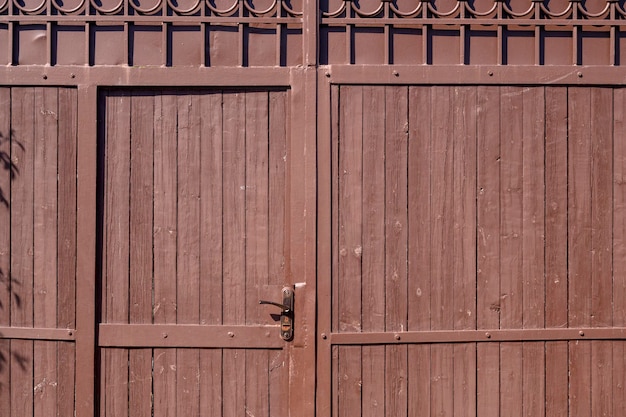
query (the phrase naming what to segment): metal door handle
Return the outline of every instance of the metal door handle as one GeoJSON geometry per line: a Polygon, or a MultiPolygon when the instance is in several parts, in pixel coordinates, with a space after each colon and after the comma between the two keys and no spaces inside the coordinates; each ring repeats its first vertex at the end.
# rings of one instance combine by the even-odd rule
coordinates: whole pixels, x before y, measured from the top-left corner
{"type": "Polygon", "coordinates": [[[261,300],[260,299],[259,304],[267,304],[276,306],[282,309],[283,313],[288,313],[291,311],[289,306],[275,302],[271,301],[261,300]]]}
{"type": "Polygon", "coordinates": [[[294,294],[293,288],[285,287],[282,290],[282,303],[274,302],[272,301],[260,300],[258,304],[266,304],[275,306],[281,308],[280,322],[281,324],[281,338],[287,341],[293,340],[293,322],[294,294]]]}

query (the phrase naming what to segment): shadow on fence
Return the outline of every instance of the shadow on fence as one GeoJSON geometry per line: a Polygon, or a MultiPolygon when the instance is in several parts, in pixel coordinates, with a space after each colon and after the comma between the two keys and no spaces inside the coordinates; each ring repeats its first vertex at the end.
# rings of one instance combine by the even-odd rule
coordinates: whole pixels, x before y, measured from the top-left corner
{"type": "MultiPolygon", "coordinates": [[[[11,157],[11,149],[17,147],[25,152],[24,145],[15,138],[15,132],[11,129],[8,135],[0,131],[0,176],[4,178],[0,185],[0,210],[7,210],[9,214],[8,218],[10,223],[11,203],[11,183],[19,174],[19,169],[11,157]]],[[[9,263],[0,266],[0,289],[4,294],[0,298],[0,317],[4,326],[9,325],[8,319],[12,305],[21,309],[22,301],[17,289],[20,284],[18,280],[12,276],[9,263]]],[[[0,374],[5,373],[10,366],[11,359],[21,370],[26,370],[28,358],[11,349],[10,339],[3,339],[0,331],[0,374]]],[[[6,259],[10,259],[9,247],[0,248],[0,255],[6,259]]],[[[8,224],[0,224],[0,233],[9,233],[8,224]]],[[[4,390],[3,380],[0,380],[0,390],[4,390]]]]}

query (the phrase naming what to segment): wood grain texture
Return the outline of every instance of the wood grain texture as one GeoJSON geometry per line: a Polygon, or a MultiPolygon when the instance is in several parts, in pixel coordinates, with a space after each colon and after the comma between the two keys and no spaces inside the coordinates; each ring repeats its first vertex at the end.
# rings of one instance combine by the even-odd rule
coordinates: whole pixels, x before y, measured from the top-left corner
{"type": "MultiPolygon", "coordinates": [[[[176,208],[177,196],[176,180],[177,176],[176,116],[176,96],[167,92],[162,92],[155,97],[154,110],[154,138],[153,163],[154,167],[153,200],[153,274],[154,290],[153,323],[158,324],[176,324],[176,270],[177,212],[176,208]]],[[[154,349],[153,393],[154,397],[153,408],[155,415],[176,416],[176,351],[172,349],[154,349]]]]}
{"type": "MultiPolygon", "coordinates": [[[[58,178],[57,191],[57,298],[57,328],[74,328],[76,324],[76,257],[77,245],[76,241],[77,199],[77,170],[78,104],[77,93],[76,89],[62,88],[58,90],[58,143],[57,156],[58,178]]],[[[71,343],[57,343],[57,411],[58,415],[73,415],[75,411],[75,345],[71,343]]]]}
{"type": "MultiPolygon", "coordinates": [[[[454,92],[454,109],[453,119],[455,140],[453,161],[454,229],[455,236],[453,245],[454,261],[453,277],[454,299],[454,329],[476,329],[476,202],[477,160],[476,115],[474,110],[477,102],[476,87],[455,87],[454,92]]],[[[454,348],[454,413],[458,415],[475,416],[476,410],[476,344],[457,344],[454,348]]]]}
{"type": "MultiPolygon", "coordinates": [[[[431,214],[433,221],[431,231],[432,256],[431,261],[431,330],[454,329],[454,289],[453,285],[454,245],[454,228],[453,163],[454,159],[453,148],[454,134],[453,125],[448,121],[453,120],[454,110],[453,88],[449,87],[432,87],[432,127],[431,190],[431,214]]],[[[453,384],[454,363],[453,356],[454,347],[450,343],[431,346],[431,385],[430,398],[431,406],[430,415],[452,415],[454,407],[453,384]]]]}
{"type": "MultiPolygon", "coordinates": [[[[34,225],[34,190],[35,134],[35,104],[36,94],[34,88],[14,88],[12,92],[11,113],[12,138],[11,145],[11,161],[20,174],[14,177],[11,189],[11,229],[11,265],[10,274],[13,288],[20,292],[11,304],[11,326],[33,327],[34,299],[33,239],[34,225]]],[[[10,369],[11,415],[32,415],[34,399],[33,370],[34,365],[33,342],[24,340],[11,342],[9,357],[10,369]]]]}
{"type": "MultiPolygon", "coordinates": [[[[431,243],[431,164],[432,152],[431,129],[432,131],[430,105],[432,100],[430,87],[409,87],[408,96],[408,119],[409,131],[407,165],[408,173],[407,185],[408,189],[408,246],[407,250],[408,264],[407,302],[408,314],[408,329],[412,331],[430,330],[431,304],[431,258],[432,254],[431,243]]],[[[430,346],[408,346],[407,390],[408,394],[408,415],[417,415],[421,413],[426,416],[430,415],[430,402],[419,399],[430,399],[430,346]]]]}
{"type": "MultiPolygon", "coordinates": [[[[343,103],[341,99],[343,95],[338,85],[331,86],[330,104],[332,111],[332,121],[330,151],[330,168],[331,208],[330,221],[331,257],[331,263],[330,268],[331,276],[328,300],[329,306],[329,315],[327,324],[331,332],[339,332],[339,315],[337,311],[337,307],[339,280],[334,278],[339,277],[339,251],[337,250],[339,243],[339,206],[338,202],[340,177],[339,162],[339,145],[340,137],[343,133],[342,126],[345,122],[342,117],[343,103]]],[[[338,363],[338,346],[330,346],[330,353],[331,363],[326,369],[331,372],[330,381],[330,387],[326,387],[330,393],[332,416],[337,417],[339,412],[339,396],[335,395],[339,382],[338,363]]]]}
{"type": "MultiPolygon", "coordinates": [[[[385,326],[386,331],[402,332],[408,329],[407,316],[407,245],[408,231],[407,204],[407,158],[409,125],[408,124],[408,89],[404,87],[385,87],[386,132],[385,137],[385,198],[386,202],[385,215],[385,300],[386,307],[385,326]]],[[[406,346],[387,346],[385,368],[390,371],[385,373],[385,412],[390,415],[405,416],[407,412],[407,401],[406,370],[408,366],[406,346]]]]}
{"type": "MultiPolygon", "coordinates": [[[[232,93],[223,96],[223,188],[223,324],[245,324],[245,303],[240,302],[245,299],[245,157],[245,95],[241,93],[232,93]]],[[[245,362],[245,350],[228,350],[223,352],[223,416],[239,416],[245,408],[245,367],[240,365],[245,362]]]]}
{"type": "MultiPolygon", "coordinates": [[[[287,178],[287,161],[289,157],[289,142],[287,130],[289,125],[289,94],[285,91],[269,91],[269,97],[268,122],[270,135],[269,140],[269,156],[268,179],[269,183],[268,222],[269,226],[268,247],[268,280],[270,288],[276,288],[289,282],[286,272],[286,260],[287,246],[286,235],[287,231],[286,218],[288,195],[286,190],[287,178]]],[[[269,352],[269,416],[288,414],[289,405],[288,401],[289,395],[289,353],[285,350],[269,352]]],[[[267,317],[263,317],[260,323],[264,323],[267,317]]]]}
{"type": "MultiPolygon", "coordinates": [[[[347,86],[341,88],[340,116],[339,163],[338,208],[339,222],[338,249],[339,253],[338,262],[338,301],[339,331],[358,331],[362,330],[361,319],[361,310],[362,306],[360,286],[362,270],[362,234],[361,225],[363,218],[362,208],[363,184],[363,94],[361,86],[347,86]]],[[[338,353],[338,370],[340,377],[338,386],[339,416],[347,416],[353,413],[361,414],[361,347],[341,347],[338,353]]]]}
{"type": "MultiPolygon", "coordinates": [[[[199,243],[200,187],[199,169],[200,163],[200,109],[198,95],[180,94],[177,97],[177,162],[178,166],[177,193],[177,324],[193,324],[199,322],[199,263],[200,249],[199,243]]],[[[176,406],[177,415],[197,415],[199,411],[199,351],[194,349],[178,349],[176,369],[176,406]]]]}
{"type": "MultiPolygon", "coordinates": [[[[618,130],[623,122],[617,114],[624,101],[621,91],[592,87],[439,87],[409,88],[407,163],[385,149],[385,169],[385,217],[393,211],[389,177],[406,164],[406,212],[408,221],[407,260],[408,327],[412,331],[454,329],[533,329],[613,326],[622,317],[615,305],[625,298],[617,253],[623,248],[621,182],[623,158],[618,130]],[[418,233],[411,225],[416,218],[430,220],[418,233]],[[422,289],[421,275],[427,275],[427,300],[422,289]],[[423,240],[429,246],[416,252],[423,240]],[[428,326],[419,320],[428,315],[428,326]]],[[[622,407],[615,400],[624,396],[618,376],[624,367],[622,341],[534,341],[408,346],[408,411],[415,391],[429,397],[428,405],[421,405],[428,415],[469,413],[519,415],[609,415],[622,407]],[[427,378],[428,387],[420,385],[420,378],[427,378]]],[[[338,113],[343,116],[337,137],[334,196],[347,195],[341,175],[361,162],[364,181],[355,200],[362,202],[361,227],[364,254],[361,265],[361,328],[353,329],[355,339],[362,331],[385,335],[370,324],[377,301],[373,294],[376,283],[367,276],[377,263],[367,258],[378,242],[370,216],[380,205],[367,188],[377,180],[365,181],[369,174],[376,178],[377,169],[367,152],[378,153],[375,140],[380,113],[385,112],[385,129],[389,134],[403,112],[390,110],[389,94],[398,95],[405,87],[386,87],[386,105],[384,111],[373,97],[378,87],[341,86],[338,113]],[[344,135],[352,129],[361,133],[363,159],[355,156],[351,167],[342,166],[344,135]],[[350,89],[362,93],[362,123],[345,118],[352,111],[350,89]]],[[[362,381],[380,373],[388,380],[401,375],[397,345],[385,346],[385,371],[375,367],[374,346],[360,343],[362,381]]],[[[342,362],[352,360],[357,368],[356,347],[337,347],[337,387],[343,383],[342,362]]],[[[333,305],[334,319],[340,333],[346,320],[335,313],[348,311],[349,297],[333,305]]],[[[387,221],[385,229],[385,250],[397,258],[402,246],[394,246],[387,221]]],[[[335,294],[341,293],[341,260],[333,281],[335,294]]],[[[342,219],[334,231],[340,243],[347,223],[342,219]]],[[[344,403],[339,392],[333,405],[341,414],[344,403]]],[[[397,282],[387,281],[384,290],[388,298],[397,282]]],[[[387,309],[387,331],[396,330],[388,324],[395,311],[387,309]]],[[[347,201],[334,205],[339,217],[347,201]]],[[[399,403],[387,399],[385,413],[399,403]]],[[[366,403],[363,395],[362,414],[367,414],[366,403]]],[[[331,340],[345,343],[339,334],[331,340]]],[[[384,390],[395,392],[392,384],[384,390]]],[[[366,383],[363,392],[372,392],[366,383]]]]}
{"type": "MultiPolygon", "coordinates": [[[[521,328],[523,323],[522,239],[523,229],[523,139],[523,89],[519,87],[503,87],[501,93],[501,163],[500,167],[501,179],[500,185],[501,201],[501,240],[500,244],[501,300],[500,328],[521,328]]],[[[500,395],[501,399],[501,413],[508,413],[512,416],[521,416],[523,408],[522,397],[522,343],[507,343],[501,345],[500,365],[501,369],[500,395]]]]}
{"type": "MultiPolygon", "coordinates": [[[[522,297],[523,309],[522,328],[543,328],[545,321],[545,284],[544,253],[545,176],[544,170],[545,158],[544,148],[545,126],[545,92],[542,86],[523,90],[523,145],[522,156],[523,160],[522,201],[523,212],[522,217],[522,272],[523,292],[522,297]]],[[[524,386],[522,397],[524,416],[545,415],[545,374],[544,343],[522,343],[522,355],[523,361],[522,378],[524,386]]]]}
{"type": "MultiPolygon", "coordinates": [[[[131,123],[130,119],[131,99],[129,95],[118,94],[107,97],[107,108],[105,150],[105,162],[106,178],[111,180],[105,184],[105,235],[106,259],[103,264],[105,268],[103,275],[106,279],[103,290],[105,301],[103,308],[106,322],[127,323],[129,318],[129,257],[130,225],[129,221],[130,205],[130,184],[129,180],[130,160],[130,143],[131,123]]],[[[128,396],[128,349],[105,349],[101,357],[102,361],[104,398],[102,403],[104,408],[104,416],[128,416],[129,411],[128,396]]]]}
{"type": "MultiPolygon", "coordinates": [[[[201,137],[200,142],[200,193],[201,197],[200,218],[200,323],[217,325],[222,323],[222,219],[222,196],[223,186],[222,165],[223,133],[222,92],[203,94],[200,98],[201,137]]],[[[200,350],[200,410],[206,410],[208,415],[220,415],[222,407],[221,401],[222,395],[222,349],[217,349],[200,350]]]]}
{"type": "MultiPolygon", "coordinates": [[[[613,221],[613,151],[613,90],[606,88],[592,88],[591,93],[590,126],[592,134],[590,138],[592,155],[591,170],[591,217],[592,228],[591,243],[592,247],[591,256],[592,283],[591,296],[591,327],[604,327],[611,326],[613,322],[613,268],[612,249],[613,221]]],[[[594,415],[607,416],[612,414],[612,373],[608,371],[612,366],[612,344],[608,342],[599,342],[593,341],[591,347],[592,351],[591,388],[591,408],[594,415]]]]}
{"type": "MultiPolygon", "coordinates": [[[[363,331],[385,331],[385,325],[385,255],[385,193],[385,143],[382,139],[385,135],[385,89],[378,87],[363,87],[362,98],[363,102],[362,153],[362,257],[361,297],[362,301],[361,322],[363,331]]],[[[384,369],[385,347],[363,346],[362,351],[362,416],[378,416],[385,411],[384,369]]]]}
{"type": "MultiPolygon", "coordinates": [[[[6,163],[0,171],[0,230],[4,231],[0,235],[0,325],[8,327],[11,323],[10,312],[12,303],[14,299],[13,292],[17,289],[11,285],[11,236],[10,232],[11,220],[10,202],[11,198],[11,170],[6,168],[6,163]]],[[[0,386],[0,415],[11,416],[10,373],[9,356],[11,352],[11,342],[7,340],[0,340],[0,386]]],[[[11,127],[11,88],[0,88],[0,105],[4,109],[9,109],[9,111],[0,112],[0,152],[4,162],[8,159],[10,168],[12,140],[11,127]]]]}
{"type": "MultiPolygon", "coordinates": [[[[592,149],[590,125],[591,101],[591,89],[570,88],[568,94],[568,144],[569,172],[568,201],[569,293],[569,326],[583,326],[591,324],[591,313],[592,277],[591,264],[592,236],[591,165],[592,149]]],[[[569,342],[570,377],[570,404],[569,411],[571,416],[582,415],[591,413],[591,344],[587,342],[569,342]]]]}
{"type": "MultiPolygon", "coordinates": [[[[567,90],[563,88],[545,87],[545,241],[545,272],[546,276],[545,299],[545,327],[566,327],[568,322],[568,247],[562,243],[567,241],[568,231],[568,120],[567,90]]],[[[561,382],[568,378],[568,342],[548,342],[545,346],[545,364],[546,416],[562,416],[568,413],[568,387],[561,382]]]]}
{"type": "MultiPolygon", "coordinates": [[[[477,98],[477,211],[477,329],[492,329],[500,327],[501,298],[500,293],[500,161],[500,87],[477,87],[477,98]]],[[[499,345],[481,344],[477,346],[477,415],[497,415],[500,408],[500,397],[492,394],[499,389],[499,374],[500,354],[499,345]]]]}
{"type": "MultiPolygon", "coordinates": [[[[37,88],[35,92],[35,138],[34,144],[33,203],[33,299],[34,327],[56,327],[57,319],[57,174],[58,135],[57,122],[59,115],[57,89],[37,88]]],[[[34,416],[44,416],[51,410],[57,410],[57,343],[36,341],[34,345],[34,372],[33,376],[34,392],[34,416]]]]}
{"type": "MultiPolygon", "coordinates": [[[[247,92],[246,96],[245,153],[246,172],[245,185],[246,215],[245,223],[246,235],[245,277],[246,299],[246,324],[258,324],[262,317],[267,317],[266,312],[258,303],[262,296],[260,290],[269,284],[269,177],[269,132],[268,127],[269,97],[267,92],[247,92]]],[[[248,350],[246,354],[246,411],[254,415],[264,416],[269,414],[269,352],[261,350],[248,350]]],[[[275,296],[281,293],[277,291],[275,296]]]]}
{"type": "MultiPolygon", "coordinates": [[[[612,245],[613,257],[613,326],[626,326],[626,129],[625,120],[626,102],[626,91],[622,88],[614,90],[613,127],[613,237],[612,245]]],[[[623,382],[623,376],[626,371],[626,343],[620,341],[613,343],[613,365],[612,369],[613,377],[612,391],[613,401],[613,415],[626,414],[626,388],[623,382]]]]}
{"type": "MultiPolygon", "coordinates": [[[[109,92],[104,101],[106,105],[105,154],[103,287],[104,291],[103,321],[107,323],[164,324],[212,326],[273,324],[267,312],[258,306],[258,299],[277,295],[286,281],[285,272],[287,121],[286,92],[160,91],[125,93],[109,92]],[[126,275],[112,276],[110,272],[123,269],[120,263],[126,263],[126,275]],[[278,134],[275,144],[268,133],[275,127],[278,134]],[[125,301],[125,308],[116,308],[115,300],[125,301]]],[[[221,349],[165,348],[166,343],[139,349],[102,349],[102,415],[113,415],[123,407],[132,415],[194,415],[205,409],[216,415],[238,415],[246,412],[269,416],[272,409],[287,411],[289,357],[283,349],[221,349]]]]}
{"type": "MultiPolygon", "coordinates": [[[[129,258],[129,323],[152,323],[153,299],[153,281],[152,277],[153,267],[153,222],[154,156],[154,96],[150,94],[136,93],[131,96],[130,115],[132,125],[130,141],[130,202],[129,225],[130,229],[129,258]]],[[[152,349],[134,349],[129,352],[129,379],[128,383],[129,413],[136,416],[152,416],[152,349]]]]}

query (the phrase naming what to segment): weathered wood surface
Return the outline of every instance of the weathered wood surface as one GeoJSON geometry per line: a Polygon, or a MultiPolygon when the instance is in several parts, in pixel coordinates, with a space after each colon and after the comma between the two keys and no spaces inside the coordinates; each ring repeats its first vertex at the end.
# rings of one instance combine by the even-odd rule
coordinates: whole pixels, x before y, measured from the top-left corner
{"type": "MultiPolygon", "coordinates": [[[[124,324],[273,325],[267,306],[259,306],[259,299],[276,300],[287,281],[284,268],[285,236],[288,93],[282,90],[236,91],[207,90],[198,92],[187,91],[109,92],[104,96],[106,128],[103,136],[104,196],[103,232],[105,236],[102,266],[103,323],[124,324]]],[[[184,416],[204,414],[230,416],[246,415],[267,416],[283,414],[288,406],[288,358],[282,349],[160,348],[102,348],[102,415],[184,416]]]]}
{"type": "MultiPolygon", "coordinates": [[[[76,191],[77,101],[76,90],[67,88],[17,87],[0,89],[0,99],[3,109],[0,119],[0,236],[0,326],[57,330],[75,328],[76,191]]],[[[21,339],[0,339],[0,414],[8,416],[32,415],[37,416],[74,414],[75,406],[75,348],[73,342],[31,338],[26,334],[21,339]]]]}
{"type": "Polygon", "coordinates": [[[624,253],[623,224],[623,116],[624,96],[621,89],[578,87],[419,87],[339,86],[332,150],[335,176],[333,230],[337,235],[332,283],[334,332],[363,333],[358,346],[338,346],[333,357],[334,415],[367,414],[373,409],[399,416],[407,410],[414,415],[505,415],[509,416],[610,415],[623,408],[623,341],[537,341],[367,346],[367,333],[385,331],[402,335],[403,331],[578,328],[603,328],[623,325],[621,309],[625,280],[620,267],[624,253]],[[384,389],[384,407],[378,408],[376,393],[384,389]],[[385,328],[371,325],[384,318],[385,328]]]}

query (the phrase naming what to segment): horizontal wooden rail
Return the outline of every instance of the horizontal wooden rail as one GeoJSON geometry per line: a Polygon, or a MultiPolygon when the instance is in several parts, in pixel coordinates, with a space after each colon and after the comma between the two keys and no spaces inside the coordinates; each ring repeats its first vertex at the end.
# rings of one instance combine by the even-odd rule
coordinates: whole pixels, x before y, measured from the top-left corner
{"type": "Polygon", "coordinates": [[[511,329],[440,331],[382,332],[360,332],[321,334],[322,339],[329,339],[332,345],[369,345],[392,344],[423,344],[446,343],[491,342],[521,342],[544,341],[593,340],[626,340],[626,328],[612,328],[556,328],[534,329],[511,329]]]}
{"type": "Polygon", "coordinates": [[[76,330],[72,329],[46,328],[11,327],[0,326],[0,339],[13,339],[32,340],[55,341],[74,341],[75,339],[76,330]]]}
{"type": "Polygon", "coordinates": [[[171,348],[239,348],[276,349],[284,347],[286,342],[281,339],[279,326],[244,326],[226,325],[222,326],[208,325],[191,325],[129,324],[99,324],[98,346],[102,347],[114,347],[131,348],[148,347],[171,348]]]}

